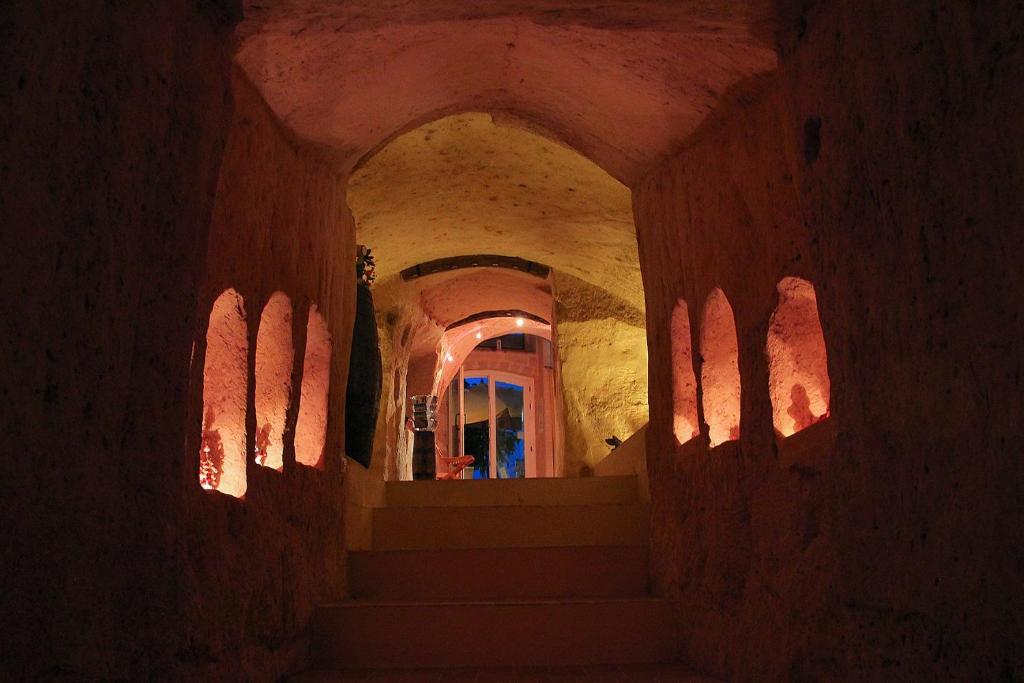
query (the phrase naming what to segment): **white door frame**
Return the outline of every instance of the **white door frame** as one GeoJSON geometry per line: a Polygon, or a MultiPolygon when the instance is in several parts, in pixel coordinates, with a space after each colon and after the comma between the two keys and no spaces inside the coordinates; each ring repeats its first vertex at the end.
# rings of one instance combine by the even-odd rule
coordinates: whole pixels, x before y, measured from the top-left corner
{"type": "Polygon", "coordinates": [[[535,478],[537,474],[537,463],[535,445],[536,411],[534,379],[528,376],[497,370],[467,370],[460,368],[458,376],[459,386],[459,408],[458,421],[460,433],[460,455],[465,455],[465,438],[464,434],[465,418],[464,407],[465,377],[486,377],[488,381],[489,421],[489,471],[488,476],[492,479],[497,479],[496,405],[496,382],[500,381],[522,386],[524,391],[523,419],[524,423],[524,454],[526,469],[525,478],[535,478]]]}

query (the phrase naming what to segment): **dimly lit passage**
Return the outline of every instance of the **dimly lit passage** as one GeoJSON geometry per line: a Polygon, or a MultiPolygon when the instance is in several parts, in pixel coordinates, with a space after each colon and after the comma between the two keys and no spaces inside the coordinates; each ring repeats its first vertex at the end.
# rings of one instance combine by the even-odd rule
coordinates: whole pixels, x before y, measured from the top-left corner
{"type": "Polygon", "coordinates": [[[1024,680],[1024,428],[1024,281],[1023,10],[1019,2],[839,0],[399,0],[200,0],[186,3],[7,0],[0,10],[0,218],[4,462],[0,680],[444,681],[1011,681],[1024,680]]]}

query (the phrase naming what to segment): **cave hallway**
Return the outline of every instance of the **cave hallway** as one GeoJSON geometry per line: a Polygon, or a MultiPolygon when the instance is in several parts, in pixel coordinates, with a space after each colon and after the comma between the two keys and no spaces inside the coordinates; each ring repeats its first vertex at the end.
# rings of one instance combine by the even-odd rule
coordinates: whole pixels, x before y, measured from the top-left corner
{"type": "Polygon", "coordinates": [[[1024,681],[1024,99],[1024,5],[1018,0],[393,0],[10,0],[0,3],[0,285],[4,456],[0,473],[0,680],[331,681],[1024,681]]]}

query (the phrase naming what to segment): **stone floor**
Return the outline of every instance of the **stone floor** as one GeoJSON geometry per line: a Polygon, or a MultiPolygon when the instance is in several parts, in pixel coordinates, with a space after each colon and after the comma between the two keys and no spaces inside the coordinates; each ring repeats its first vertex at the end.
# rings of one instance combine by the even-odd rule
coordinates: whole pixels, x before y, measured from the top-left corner
{"type": "Polygon", "coordinates": [[[336,672],[309,672],[290,679],[295,683],[326,683],[371,681],[375,683],[565,683],[575,682],[620,683],[648,682],[653,683],[716,683],[717,679],[697,674],[683,665],[663,664],[655,665],[555,667],[435,669],[395,670],[356,670],[336,672]]]}

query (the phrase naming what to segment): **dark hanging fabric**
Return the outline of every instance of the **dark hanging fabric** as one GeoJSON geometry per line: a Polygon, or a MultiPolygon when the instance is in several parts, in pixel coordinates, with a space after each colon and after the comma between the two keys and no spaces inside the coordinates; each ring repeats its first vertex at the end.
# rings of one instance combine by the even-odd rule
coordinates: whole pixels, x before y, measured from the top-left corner
{"type": "Polygon", "coordinates": [[[346,448],[347,455],[366,467],[370,466],[382,384],[382,364],[372,294],[369,288],[361,283],[357,288],[357,305],[351,350],[345,412],[346,448]]]}

